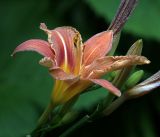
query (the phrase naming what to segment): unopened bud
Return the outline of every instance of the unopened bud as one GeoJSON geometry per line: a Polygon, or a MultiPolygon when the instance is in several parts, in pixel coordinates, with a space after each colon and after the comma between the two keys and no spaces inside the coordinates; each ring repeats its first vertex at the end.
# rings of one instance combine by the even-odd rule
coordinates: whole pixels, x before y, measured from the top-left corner
{"type": "Polygon", "coordinates": [[[137,84],[141,79],[143,77],[144,73],[144,71],[142,70],[138,70],[140,71],[137,71],[131,75],[128,79],[125,84],[126,88],[130,88],[137,84]]]}
{"type": "MultiPolygon", "coordinates": [[[[121,88],[124,83],[127,79],[131,72],[135,67],[136,65],[132,66],[130,66],[123,69],[119,71],[113,82],[115,86],[118,86],[116,87],[121,88]]],[[[142,51],[143,45],[143,44],[142,40],[137,40],[129,49],[126,55],[136,55],[140,56],[142,51]]]]}
{"type": "Polygon", "coordinates": [[[132,88],[128,91],[126,92],[129,98],[130,97],[138,97],[148,93],[156,88],[160,87],[160,71],[159,71],[144,81],[132,88]]]}
{"type": "Polygon", "coordinates": [[[78,113],[74,111],[69,111],[69,112],[65,114],[61,121],[63,123],[69,123],[73,121],[73,119],[74,121],[76,117],[77,119],[78,113]]]}
{"type": "Polygon", "coordinates": [[[129,17],[132,13],[136,5],[138,0],[121,0],[121,2],[116,14],[116,15],[108,29],[111,30],[115,31],[114,32],[114,34],[116,34],[121,31],[121,30],[128,19],[129,17]]]}
{"type": "Polygon", "coordinates": [[[108,74],[110,75],[107,76],[107,80],[110,81],[112,81],[115,77],[117,73],[118,72],[114,71],[108,74]]]}
{"type": "Polygon", "coordinates": [[[127,53],[127,55],[141,55],[143,46],[143,42],[140,38],[140,40],[137,40],[130,48],[127,53]]]}

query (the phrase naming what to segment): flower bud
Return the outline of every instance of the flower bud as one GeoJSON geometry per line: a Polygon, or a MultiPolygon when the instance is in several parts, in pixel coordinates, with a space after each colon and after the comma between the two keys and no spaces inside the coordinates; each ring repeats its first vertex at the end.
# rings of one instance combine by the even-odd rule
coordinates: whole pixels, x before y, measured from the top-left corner
{"type": "Polygon", "coordinates": [[[61,123],[69,123],[76,119],[78,115],[78,113],[74,111],[69,111],[69,112],[65,114],[61,121],[61,123]]]}
{"type": "MultiPolygon", "coordinates": [[[[120,88],[126,80],[128,77],[130,73],[133,69],[135,66],[131,66],[127,67],[119,71],[113,82],[115,85],[116,86],[120,88]]],[[[141,55],[142,50],[143,46],[143,44],[142,40],[137,40],[129,49],[126,55],[141,55]]]]}
{"type": "Polygon", "coordinates": [[[141,38],[140,40],[137,40],[130,48],[127,53],[127,55],[141,55],[143,46],[143,42],[141,38]]]}
{"type": "Polygon", "coordinates": [[[113,19],[111,24],[110,25],[108,29],[111,30],[115,31],[114,32],[114,34],[116,34],[121,31],[121,30],[127,21],[129,17],[132,13],[136,5],[138,0],[121,0],[121,2],[116,14],[115,18],[113,19]]]}
{"type": "Polygon", "coordinates": [[[129,98],[130,97],[139,97],[143,95],[148,93],[154,89],[160,87],[160,71],[159,71],[144,81],[132,88],[128,91],[126,92],[129,98]]]}
{"type": "Polygon", "coordinates": [[[144,74],[144,71],[143,70],[139,70],[139,71],[134,72],[128,79],[125,84],[126,88],[130,88],[137,84],[141,79],[144,74]]]}

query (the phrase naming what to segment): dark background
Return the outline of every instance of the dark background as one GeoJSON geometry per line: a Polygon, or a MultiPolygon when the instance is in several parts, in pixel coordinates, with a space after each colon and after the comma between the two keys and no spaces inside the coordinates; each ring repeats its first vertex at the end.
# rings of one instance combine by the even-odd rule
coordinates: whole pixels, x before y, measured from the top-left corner
{"type": "MultiPolygon", "coordinates": [[[[53,80],[48,74],[47,69],[39,66],[38,62],[41,56],[32,52],[30,53],[17,54],[13,59],[10,55],[16,46],[26,40],[33,38],[40,38],[45,39],[48,37],[39,28],[39,23],[44,22],[51,29],[61,26],[72,26],[78,29],[80,32],[84,41],[92,35],[107,29],[114,15],[120,0],[42,0],[1,0],[0,3],[0,137],[21,137],[30,132],[34,127],[39,117],[47,103],[48,103],[53,84],[53,80]]],[[[96,121],[87,125],[76,132],[74,136],[87,137],[96,137],[100,136],[117,137],[156,137],[160,136],[160,119],[160,95],[159,89],[138,99],[132,100],[127,102],[123,105],[110,116],[96,121]]],[[[143,55],[148,57],[152,62],[151,64],[140,67],[140,69],[144,69],[146,73],[145,77],[146,77],[158,71],[160,62],[159,63],[160,55],[160,0],[140,0],[140,1],[132,16],[124,28],[118,49],[118,55],[124,55],[129,47],[138,39],[143,39],[144,44],[143,51],[143,55]]],[[[75,107],[78,109],[88,110],[91,104],[103,96],[106,92],[103,88],[98,92],[94,92],[91,94],[83,95],[75,107]]]]}

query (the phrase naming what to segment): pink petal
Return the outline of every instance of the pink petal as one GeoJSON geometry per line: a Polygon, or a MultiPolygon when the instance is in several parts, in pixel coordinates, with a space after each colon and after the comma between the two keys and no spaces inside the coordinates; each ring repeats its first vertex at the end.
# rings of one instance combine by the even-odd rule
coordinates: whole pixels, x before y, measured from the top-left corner
{"type": "Polygon", "coordinates": [[[83,64],[88,65],[94,61],[94,60],[104,56],[109,52],[112,46],[113,36],[113,32],[111,31],[105,31],[100,33],[99,33],[95,35],[88,40],[83,44],[85,45],[84,49],[83,64]]]}
{"type": "Polygon", "coordinates": [[[13,55],[18,52],[25,51],[35,51],[44,56],[49,57],[53,59],[54,59],[54,55],[53,51],[50,46],[49,43],[43,40],[37,39],[31,39],[33,40],[29,40],[24,42],[17,47],[16,48],[13,53],[12,55],[13,55]]]}
{"type": "Polygon", "coordinates": [[[99,85],[100,85],[108,90],[115,95],[119,97],[120,95],[121,97],[121,93],[120,90],[116,88],[113,84],[106,80],[102,79],[90,79],[91,81],[99,85]]]}
{"type": "Polygon", "coordinates": [[[78,77],[80,76],[75,76],[71,74],[68,74],[61,69],[62,68],[57,67],[50,69],[50,71],[51,77],[52,75],[55,79],[65,81],[71,81],[69,82],[74,81],[80,78],[78,77]]]}
{"type": "Polygon", "coordinates": [[[70,71],[68,72],[75,72],[75,68],[79,71],[82,58],[82,50],[81,37],[78,31],[75,29],[71,27],[59,27],[53,30],[47,30],[46,25],[45,27],[43,23],[41,26],[41,27],[44,31],[48,31],[49,41],[52,45],[52,48],[55,52],[57,64],[59,66],[66,71],[66,69],[70,71]]]}

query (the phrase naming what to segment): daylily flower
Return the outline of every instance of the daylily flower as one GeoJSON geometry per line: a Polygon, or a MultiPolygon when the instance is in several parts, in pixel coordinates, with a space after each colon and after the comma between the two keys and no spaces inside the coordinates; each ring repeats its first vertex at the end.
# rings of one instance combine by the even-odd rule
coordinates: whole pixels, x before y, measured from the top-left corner
{"type": "Polygon", "coordinates": [[[14,54],[20,51],[32,50],[37,52],[44,56],[44,58],[40,60],[40,64],[49,68],[50,73],[56,81],[54,87],[52,94],[52,99],[54,103],[59,104],[65,103],[75,96],[78,95],[94,83],[100,85],[105,88],[116,96],[120,96],[121,92],[107,80],[100,78],[105,74],[109,72],[117,70],[123,68],[127,66],[138,64],[138,65],[151,63],[146,57],[133,55],[125,56],[105,56],[110,51],[112,47],[113,37],[113,30],[104,31],[95,35],[88,40],[83,44],[80,33],[75,29],[71,27],[59,27],[53,30],[49,30],[43,22],[40,27],[40,28],[48,34],[48,42],[43,40],[37,39],[33,39],[26,41],[18,46],[13,53],[14,54]]]}

